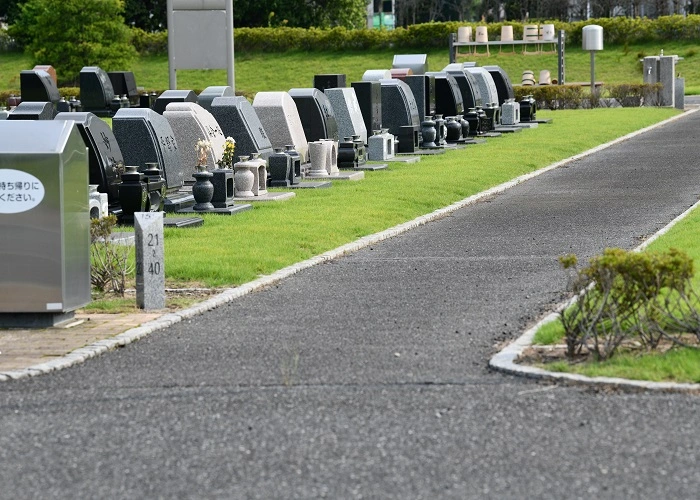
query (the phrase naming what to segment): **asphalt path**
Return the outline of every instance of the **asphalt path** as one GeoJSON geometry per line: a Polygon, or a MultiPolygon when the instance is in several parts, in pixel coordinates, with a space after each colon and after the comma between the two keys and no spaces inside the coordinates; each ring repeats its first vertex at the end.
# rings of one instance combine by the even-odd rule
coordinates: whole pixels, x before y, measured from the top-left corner
{"type": "Polygon", "coordinates": [[[308,269],[280,283],[73,368],[46,376],[0,384],[0,498],[697,498],[700,485],[699,397],[679,394],[623,393],[541,383],[489,371],[486,364],[501,342],[513,339],[565,296],[565,278],[556,261],[560,254],[574,252],[584,259],[612,245],[632,249],[698,200],[700,191],[700,113],[695,113],[543,175],[440,220],[335,261],[308,269]]]}

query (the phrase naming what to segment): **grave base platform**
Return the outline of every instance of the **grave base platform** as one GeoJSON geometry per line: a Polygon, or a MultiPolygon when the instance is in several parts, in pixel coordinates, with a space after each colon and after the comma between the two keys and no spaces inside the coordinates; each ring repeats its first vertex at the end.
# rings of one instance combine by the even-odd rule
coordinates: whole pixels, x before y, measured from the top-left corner
{"type": "Polygon", "coordinates": [[[210,210],[200,211],[195,210],[190,207],[179,211],[176,213],[189,214],[211,214],[232,215],[252,209],[252,205],[248,204],[236,204],[228,207],[216,208],[210,210]]]}
{"type": "Polygon", "coordinates": [[[417,149],[412,153],[397,153],[399,154],[422,155],[426,156],[431,155],[435,155],[444,154],[446,150],[444,147],[438,147],[436,148],[423,148],[417,149]]]}
{"type": "Polygon", "coordinates": [[[288,186],[285,186],[285,189],[313,189],[328,188],[332,187],[332,183],[329,181],[302,181],[296,184],[292,184],[288,186]]]}
{"type": "Polygon", "coordinates": [[[190,191],[179,191],[174,193],[166,194],[166,197],[164,201],[164,211],[167,213],[173,213],[183,209],[185,209],[194,205],[195,201],[190,188],[190,191]]]}
{"type": "Polygon", "coordinates": [[[49,328],[63,325],[75,319],[75,314],[73,310],[69,312],[53,313],[0,313],[0,329],[11,328],[49,328]]]}
{"type": "Polygon", "coordinates": [[[546,119],[538,119],[534,120],[535,123],[542,124],[549,124],[553,122],[553,120],[552,118],[548,118],[546,119]]]}
{"type": "Polygon", "coordinates": [[[413,163],[417,163],[421,160],[420,156],[413,156],[409,153],[400,153],[405,156],[395,156],[391,158],[382,161],[392,162],[405,163],[409,164],[413,163]]]}
{"type": "Polygon", "coordinates": [[[178,228],[187,227],[198,227],[204,225],[204,220],[199,217],[164,217],[163,222],[164,227],[174,227],[178,228]]]}
{"type": "Polygon", "coordinates": [[[287,200],[296,196],[294,192],[268,192],[267,194],[258,196],[246,197],[234,197],[234,201],[240,201],[248,203],[251,202],[270,202],[283,201],[287,200]]]}
{"type": "Polygon", "coordinates": [[[341,173],[331,175],[326,178],[332,181],[333,180],[354,181],[358,181],[364,179],[365,175],[364,171],[349,171],[345,170],[340,172],[341,173]]]}
{"type": "Polygon", "coordinates": [[[539,124],[536,122],[521,122],[513,126],[524,128],[537,128],[539,124]]]}
{"type": "Polygon", "coordinates": [[[495,129],[496,132],[505,133],[517,133],[522,131],[522,128],[519,127],[515,125],[511,125],[513,126],[497,126],[495,129]]]}
{"type": "Polygon", "coordinates": [[[360,171],[373,171],[384,170],[384,169],[388,168],[388,164],[384,163],[375,163],[367,162],[367,163],[358,166],[355,170],[360,171]]]}
{"type": "Polygon", "coordinates": [[[488,132],[482,133],[480,137],[493,138],[502,136],[502,133],[497,131],[492,131],[488,132]]]}

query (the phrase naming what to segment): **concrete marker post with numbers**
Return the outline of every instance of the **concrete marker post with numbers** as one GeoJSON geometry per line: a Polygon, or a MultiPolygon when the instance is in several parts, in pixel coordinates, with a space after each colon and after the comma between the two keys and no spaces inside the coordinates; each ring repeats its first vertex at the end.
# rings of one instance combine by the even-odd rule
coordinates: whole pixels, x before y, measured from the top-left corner
{"type": "Polygon", "coordinates": [[[136,257],[136,299],[138,307],[145,310],[165,309],[165,280],[164,265],[163,212],[136,212],[134,222],[136,257]]]}

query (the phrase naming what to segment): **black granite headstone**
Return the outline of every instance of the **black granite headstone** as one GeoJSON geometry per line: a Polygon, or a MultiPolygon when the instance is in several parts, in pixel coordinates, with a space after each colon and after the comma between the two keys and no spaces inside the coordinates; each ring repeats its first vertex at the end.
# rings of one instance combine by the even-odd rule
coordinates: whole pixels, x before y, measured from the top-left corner
{"type": "Polygon", "coordinates": [[[254,153],[260,153],[262,158],[267,159],[273,152],[271,143],[254,108],[246,98],[241,96],[234,97],[218,97],[213,100],[211,107],[211,113],[217,121],[226,137],[231,136],[236,140],[236,156],[250,156],[254,153]]]}
{"type": "Polygon", "coordinates": [[[218,97],[235,97],[235,93],[232,87],[228,86],[209,86],[201,92],[197,99],[198,104],[211,113],[211,106],[214,99],[218,97]]]}
{"type": "Polygon", "coordinates": [[[507,73],[499,66],[495,65],[485,66],[484,67],[491,75],[496,86],[499,99],[499,106],[502,106],[507,99],[513,99],[515,96],[513,86],[507,73]]]}
{"type": "Polygon", "coordinates": [[[465,110],[462,94],[460,90],[459,85],[453,76],[445,72],[431,72],[426,75],[435,77],[435,113],[445,116],[454,116],[464,114],[465,110]]]}
{"type": "Polygon", "coordinates": [[[114,93],[121,96],[127,95],[131,107],[138,107],[140,103],[140,97],[133,72],[127,71],[118,71],[114,72],[108,72],[108,76],[113,87],[114,93]]]}
{"type": "Polygon", "coordinates": [[[461,91],[464,105],[466,108],[470,108],[480,106],[484,104],[478,83],[475,78],[471,73],[465,71],[459,63],[447,65],[443,70],[455,78],[461,91]]]}
{"type": "Polygon", "coordinates": [[[83,67],[80,72],[79,83],[80,81],[80,97],[84,112],[92,112],[98,116],[110,116],[110,105],[115,96],[114,90],[109,77],[105,71],[98,67],[94,66],[90,67],[83,67]]]}
{"type": "Polygon", "coordinates": [[[90,112],[64,112],[56,115],[55,120],[71,120],[76,121],[83,140],[88,148],[89,158],[89,183],[98,185],[98,191],[107,194],[111,212],[119,206],[119,184],[121,180],[121,170],[124,166],[124,159],[118,143],[111,129],[106,122],[90,112]]]}
{"type": "Polygon", "coordinates": [[[321,91],[316,88],[297,88],[295,89],[290,89],[289,93],[296,105],[302,124],[306,138],[308,142],[317,141],[321,139],[328,139],[339,140],[338,132],[338,128],[333,109],[326,95],[321,91]]]}
{"type": "Polygon", "coordinates": [[[420,126],[421,120],[415,98],[409,86],[405,83],[397,79],[380,80],[382,96],[382,124],[384,128],[388,128],[390,133],[398,135],[402,126],[420,126]]]}
{"type": "Polygon", "coordinates": [[[183,168],[178,150],[181,146],[177,144],[172,128],[166,118],[152,110],[140,108],[122,108],[113,116],[112,129],[123,154],[125,165],[130,166],[138,166],[140,171],[146,170],[146,163],[158,163],[159,168],[163,171],[166,182],[166,187],[169,191],[178,189],[183,185],[184,175],[183,168]]]}
{"type": "Polygon", "coordinates": [[[60,99],[60,95],[55,82],[49,73],[43,70],[24,70],[20,72],[20,81],[21,93],[23,102],[50,102],[56,105],[60,99]]]}
{"type": "Polygon", "coordinates": [[[314,87],[322,92],[329,88],[333,88],[346,87],[346,74],[320,74],[314,76],[314,81],[313,83],[314,87]]]}
{"type": "Polygon", "coordinates": [[[153,110],[160,114],[164,112],[168,104],[172,102],[188,102],[197,103],[197,95],[191,90],[165,90],[156,100],[153,106],[153,110]]]}
{"type": "Polygon", "coordinates": [[[355,91],[360,107],[368,134],[372,134],[372,131],[382,129],[382,113],[381,84],[377,81],[362,81],[360,82],[354,82],[350,85],[355,91]]]}
{"type": "Polygon", "coordinates": [[[50,102],[22,102],[8,115],[7,120],[53,120],[56,114],[54,105],[50,102]]]}
{"type": "Polygon", "coordinates": [[[419,116],[423,117],[428,116],[432,116],[436,113],[435,108],[435,76],[422,74],[420,75],[411,75],[401,78],[411,89],[413,93],[419,109],[419,116]]]}

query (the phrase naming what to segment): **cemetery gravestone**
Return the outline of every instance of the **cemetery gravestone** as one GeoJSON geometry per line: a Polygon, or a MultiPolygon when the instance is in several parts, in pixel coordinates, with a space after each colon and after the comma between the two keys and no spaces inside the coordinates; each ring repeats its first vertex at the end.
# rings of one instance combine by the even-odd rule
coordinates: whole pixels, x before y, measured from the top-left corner
{"type": "Polygon", "coordinates": [[[20,72],[20,81],[21,93],[23,102],[50,102],[56,105],[60,99],[60,95],[55,82],[47,71],[39,70],[25,70],[20,72]]]}
{"type": "Polygon", "coordinates": [[[329,88],[324,91],[330,102],[337,122],[339,138],[352,137],[356,135],[366,144],[368,135],[360,107],[354,88],[346,88],[329,88]]]}
{"type": "Polygon", "coordinates": [[[445,116],[452,116],[463,115],[465,111],[463,97],[459,85],[453,76],[445,72],[432,72],[427,75],[435,77],[435,113],[445,116]]]}
{"type": "Polygon", "coordinates": [[[384,79],[388,79],[392,78],[390,71],[385,69],[378,69],[374,70],[366,70],[362,77],[362,81],[379,81],[384,79]]]}
{"type": "Polygon", "coordinates": [[[155,310],[165,308],[165,284],[163,236],[163,212],[146,212],[142,213],[135,213],[134,224],[136,259],[135,273],[136,277],[136,301],[139,308],[146,310],[155,310]]]}
{"type": "MultiPolygon", "coordinates": [[[[146,168],[148,163],[157,163],[164,174],[167,189],[165,207],[166,212],[176,211],[192,203],[193,199],[191,194],[175,192],[182,187],[185,174],[178,150],[181,146],[177,143],[173,130],[166,118],[152,110],[139,108],[123,108],[116,113],[113,119],[113,131],[123,153],[125,164],[129,166],[136,166],[143,172],[146,168]]],[[[194,170],[194,164],[192,170],[188,169],[187,173],[194,170]]],[[[190,146],[194,149],[194,144],[190,146]]]]}
{"type": "Polygon", "coordinates": [[[9,115],[7,119],[10,120],[53,120],[56,114],[54,106],[51,102],[21,102],[9,115]]]}
{"type": "Polygon", "coordinates": [[[328,88],[335,88],[346,87],[346,74],[321,74],[314,76],[314,87],[322,92],[323,92],[328,88]]]}
{"type": "Polygon", "coordinates": [[[418,107],[410,87],[405,83],[397,79],[381,80],[382,98],[382,119],[384,128],[388,128],[391,133],[395,135],[399,135],[401,126],[420,126],[420,120],[418,107]]]}
{"type": "Polygon", "coordinates": [[[451,75],[457,81],[462,97],[465,108],[475,108],[483,105],[483,99],[476,80],[472,74],[465,71],[461,63],[454,63],[446,66],[442,71],[451,75]]]}
{"type": "Polygon", "coordinates": [[[90,67],[82,67],[79,78],[80,86],[80,94],[83,111],[88,111],[102,117],[110,115],[110,105],[115,96],[114,90],[108,75],[105,71],[98,67],[94,66],[90,67]]]}
{"type": "Polygon", "coordinates": [[[200,140],[210,141],[211,148],[207,153],[207,164],[210,169],[216,168],[222,157],[226,138],[213,115],[197,104],[189,102],[174,102],[168,104],[163,114],[172,128],[177,143],[181,145],[178,149],[183,170],[194,169],[198,161],[198,155],[194,145],[200,140]],[[192,145],[190,148],[185,145],[192,145]]]}
{"type": "Polygon", "coordinates": [[[302,163],[308,163],[308,144],[298,110],[291,96],[286,92],[258,92],[253,102],[253,107],[270,139],[272,147],[283,147],[291,144],[300,155],[302,163]]]}
{"type": "Polygon", "coordinates": [[[55,120],[72,120],[76,122],[81,135],[88,149],[89,165],[89,183],[98,186],[98,191],[107,194],[109,207],[112,212],[119,209],[119,185],[121,181],[121,172],[124,167],[124,161],[120,147],[110,127],[101,119],[92,113],[88,112],[64,112],[57,115],[55,120]]]}
{"type": "Polygon", "coordinates": [[[193,90],[165,90],[156,100],[153,106],[153,110],[162,115],[169,103],[176,102],[184,102],[197,103],[197,97],[193,90]]]}
{"type": "Polygon", "coordinates": [[[352,82],[351,87],[355,90],[357,101],[358,101],[365,125],[366,131],[378,130],[382,128],[382,123],[381,112],[382,108],[381,103],[381,84],[377,81],[369,82],[352,82]]]}
{"type": "Polygon", "coordinates": [[[496,87],[499,100],[498,102],[500,106],[509,99],[514,99],[515,97],[513,86],[506,72],[501,67],[494,65],[489,66],[484,66],[484,69],[490,73],[494,81],[496,87]]]}
{"type": "Polygon", "coordinates": [[[138,107],[140,103],[140,97],[133,72],[127,71],[116,71],[114,72],[108,72],[108,76],[112,85],[115,95],[126,96],[129,101],[131,107],[138,107]]]}
{"type": "Polygon", "coordinates": [[[57,75],[56,71],[54,67],[50,65],[36,65],[31,69],[35,70],[39,70],[47,72],[50,76],[54,83],[55,84],[57,85],[57,75]]]}
{"type": "Polygon", "coordinates": [[[410,68],[413,75],[423,75],[428,72],[427,54],[400,54],[398,55],[394,55],[392,66],[392,68],[410,68]]]}
{"type": "Polygon", "coordinates": [[[235,156],[250,156],[254,153],[260,153],[262,158],[266,159],[274,152],[269,138],[255,110],[248,100],[240,95],[235,97],[217,97],[212,101],[211,112],[221,128],[224,136],[234,138],[236,142],[235,156]]]}
{"type": "Polygon", "coordinates": [[[213,100],[218,97],[235,97],[235,92],[231,86],[211,86],[204,89],[200,94],[197,99],[198,104],[208,111],[211,112],[213,100]]]}
{"type": "Polygon", "coordinates": [[[71,319],[75,310],[90,302],[90,249],[88,198],[88,157],[85,145],[76,126],[72,121],[53,121],[12,122],[0,121],[0,197],[0,252],[3,256],[3,271],[0,276],[0,327],[49,327],[71,319]]]}
{"type": "Polygon", "coordinates": [[[432,116],[436,113],[435,108],[435,76],[422,74],[408,76],[401,78],[411,89],[419,109],[419,117],[432,116]]]}
{"type": "Polygon", "coordinates": [[[326,139],[338,140],[338,128],[333,110],[329,100],[323,92],[315,88],[307,88],[305,89],[290,89],[289,93],[297,107],[307,141],[311,142],[326,139]]]}
{"type": "Polygon", "coordinates": [[[494,81],[490,73],[482,67],[464,67],[464,71],[471,74],[476,80],[484,104],[489,103],[493,103],[498,106],[500,106],[498,92],[494,81]]]}

